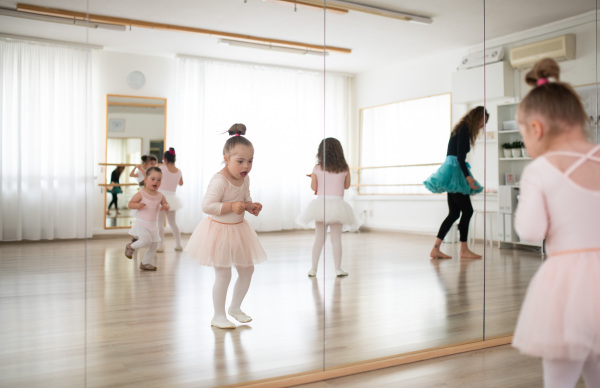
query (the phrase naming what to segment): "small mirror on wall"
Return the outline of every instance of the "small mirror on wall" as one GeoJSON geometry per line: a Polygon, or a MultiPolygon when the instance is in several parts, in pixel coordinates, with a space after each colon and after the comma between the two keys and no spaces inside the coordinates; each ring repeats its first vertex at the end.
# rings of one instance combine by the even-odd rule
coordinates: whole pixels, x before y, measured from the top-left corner
{"type": "Polygon", "coordinates": [[[142,155],[154,155],[161,164],[166,134],[166,99],[162,98],[139,97],[116,95],[107,95],[107,116],[105,178],[106,185],[105,200],[105,228],[129,228],[133,222],[134,218],[128,208],[128,203],[131,198],[139,189],[136,165],[141,164],[142,155]]]}

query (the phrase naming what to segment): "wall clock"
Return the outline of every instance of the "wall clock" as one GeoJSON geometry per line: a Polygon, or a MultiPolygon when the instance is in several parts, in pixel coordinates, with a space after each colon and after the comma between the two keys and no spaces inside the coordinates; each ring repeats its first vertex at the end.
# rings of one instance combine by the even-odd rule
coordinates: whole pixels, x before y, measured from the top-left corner
{"type": "Polygon", "coordinates": [[[143,87],[145,83],[145,77],[143,73],[139,71],[132,71],[128,76],[127,81],[130,87],[134,88],[135,89],[139,89],[143,87]]]}

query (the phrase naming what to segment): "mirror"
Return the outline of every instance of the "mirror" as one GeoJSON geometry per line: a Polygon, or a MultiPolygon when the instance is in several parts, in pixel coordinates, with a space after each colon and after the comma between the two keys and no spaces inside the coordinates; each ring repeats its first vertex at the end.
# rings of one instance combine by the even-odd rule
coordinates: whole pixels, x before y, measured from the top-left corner
{"type": "Polygon", "coordinates": [[[108,229],[119,228],[130,228],[134,220],[127,205],[132,196],[138,191],[138,183],[141,178],[137,168],[142,162],[140,158],[144,155],[154,155],[160,163],[164,152],[164,144],[166,136],[166,99],[160,98],[139,97],[116,95],[107,95],[106,163],[105,178],[106,185],[105,206],[106,211],[104,227],[108,229]]]}

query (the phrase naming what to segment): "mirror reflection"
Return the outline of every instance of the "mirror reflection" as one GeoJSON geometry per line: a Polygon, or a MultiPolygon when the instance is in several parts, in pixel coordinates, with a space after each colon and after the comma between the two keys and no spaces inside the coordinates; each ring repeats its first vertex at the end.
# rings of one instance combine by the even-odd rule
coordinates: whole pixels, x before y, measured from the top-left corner
{"type": "Polygon", "coordinates": [[[162,160],[166,130],[166,99],[160,98],[137,97],[116,95],[107,95],[106,174],[106,206],[105,229],[131,227],[134,220],[127,205],[138,189],[139,184],[143,181],[145,172],[149,167],[157,165],[162,160]]]}
{"type": "MultiPolygon", "coordinates": [[[[565,79],[590,97],[596,93],[596,20],[594,0],[512,3],[475,0],[457,0],[450,9],[438,2],[402,1],[355,2],[324,1],[207,1],[171,8],[156,0],[133,0],[126,5],[92,0],[78,4],[64,0],[44,1],[58,19],[68,11],[95,14],[94,28],[0,15],[4,41],[36,36],[48,53],[83,53],[85,65],[65,78],[83,97],[58,100],[73,111],[56,113],[56,117],[90,114],[66,134],[56,125],[54,139],[76,139],[68,160],[50,153],[46,137],[31,136],[26,127],[2,132],[3,144],[13,144],[12,132],[31,140],[31,147],[46,165],[8,174],[2,189],[3,201],[3,241],[49,239],[41,246],[31,242],[2,245],[2,255],[59,258],[60,268],[30,260],[31,269],[3,260],[3,290],[11,302],[23,297],[11,286],[55,284],[77,290],[76,302],[68,305],[61,296],[32,302],[50,315],[68,309],[76,310],[73,329],[86,334],[74,356],[60,344],[48,343],[45,328],[27,326],[50,354],[80,361],[76,372],[61,374],[65,386],[83,375],[90,385],[159,384],[225,385],[295,374],[305,374],[511,334],[529,281],[543,260],[538,244],[525,244],[512,228],[514,206],[522,168],[532,161],[517,144],[520,135],[511,127],[518,102],[528,92],[522,78],[528,66],[511,62],[511,50],[564,35],[575,34],[575,58],[564,59],[565,79]],[[177,216],[184,246],[205,215],[201,203],[211,177],[222,168],[223,132],[237,121],[246,124],[255,150],[251,195],[265,207],[259,217],[248,217],[269,259],[256,268],[243,308],[254,320],[229,331],[210,327],[214,274],[171,249],[156,254],[160,271],[141,273],[136,259],[124,258],[125,235],[132,222],[127,204],[138,189],[139,172],[149,168],[142,157],[156,156],[159,164],[167,148],[177,148],[177,164],[186,176],[186,184],[177,190],[186,206],[177,216]],[[429,256],[438,228],[448,213],[447,194],[428,194],[421,183],[444,162],[451,130],[464,114],[481,104],[491,117],[465,159],[484,190],[471,198],[473,210],[466,244],[483,259],[460,259],[460,235],[457,224],[450,227],[442,242],[442,251],[453,258],[433,261],[429,256]],[[361,225],[360,233],[341,233],[342,268],[349,276],[337,276],[331,232],[322,231],[324,246],[315,276],[309,276],[316,231],[296,223],[297,216],[315,197],[307,177],[316,162],[315,146],[330,136],[341,142],[352,180],[344,196],[361,225]],[[47,189],[39,198],[53,198],[68,186],[78,201],[63,200],[81,211],[56,206],[64,217],[85,214],[55,228],[51,205],[31,202],[34,183],[47,189]],[[74,166],[68,183],[62,175],[47,175],[46,166],[74,166]],[[87,268],[81,263],[81,247],[61,240],[82,238],[95,237],[86,244],[87,268]],[[431,107],[415,109],[413,103],[439,97],[435,112],[431,107]],[[144,73],[146,82],[126,82],[131,73],[144,73]],[[169,143],[166,142],[166,98],[169,102],[169,143]],[[15,211],[17,202],[28,205],[24,216],[15,211]],[[32,223],[40,218],[44,224],[32,234],[32,223]],[[414,24],[397,12],[415,13],[414,24]],[[98,361],[92,369],[83,365],[83,359],[98,361]],[[128,18],[126,25],[113,23],[119,17],[128,18]],[[422,114],[409,122],[406,112],[422,114]],[[21,178],[21,191],[10,185],[21,178]],[[73,42],[94,45],[83,50],[73,42]]],[[[34,353],[24,335],[11,343],[13,353],[31,360],[30,367],[0,372],[0,382],[28,386],[62,372],[34,353]]],[[[2,117],[11,123],[38,117],[38,110],[16,112],[2,100],[2,117]]],[[[17,2],[2,0],[1,7],[17,11],[17,2]]],[[[23,85],[7,94],[30,96],[23,85]]],[[[35,5],[19,4],[20,12],[35,12],[35,5]]],[[[5,316],[24,311],[21,302],[5,316]]],[[[11,322],[9,335],[24,322],[11,322]]],[[[596,102],[589,99],[592,118],[596,102]]]]}

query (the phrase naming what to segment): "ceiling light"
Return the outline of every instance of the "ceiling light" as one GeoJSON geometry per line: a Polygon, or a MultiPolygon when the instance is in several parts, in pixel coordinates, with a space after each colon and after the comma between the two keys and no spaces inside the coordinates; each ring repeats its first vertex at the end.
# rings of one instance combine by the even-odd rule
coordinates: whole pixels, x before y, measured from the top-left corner
{"type": "Polygon", "coordinates": [[[284,52],[297,54],[310,55],[315,55],[319,56],[328,55],[330,54],[326,51],[319,51],[311,49],[305,48],[301,48],[289,47],[278,45],[271,43],[260,43],[228,39],[223,38],[218,40],[218,43],[233,46],[260,49],[280,52],[284,52]]]}

